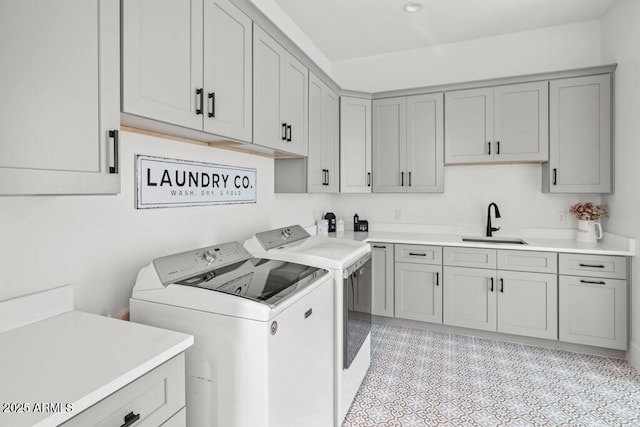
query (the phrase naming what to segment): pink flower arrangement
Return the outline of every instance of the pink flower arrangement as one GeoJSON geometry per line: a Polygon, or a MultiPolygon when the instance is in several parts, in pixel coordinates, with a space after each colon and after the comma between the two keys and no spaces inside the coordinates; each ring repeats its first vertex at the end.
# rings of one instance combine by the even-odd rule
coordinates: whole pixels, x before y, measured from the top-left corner
{"type": "Polygon", "coordinates": [[[570,207],[570,213],[578,220],[596,220],[600,218],[608,218],[607,205],[595,205],[591,202],[586,203],[576,203],[570,207]]]}

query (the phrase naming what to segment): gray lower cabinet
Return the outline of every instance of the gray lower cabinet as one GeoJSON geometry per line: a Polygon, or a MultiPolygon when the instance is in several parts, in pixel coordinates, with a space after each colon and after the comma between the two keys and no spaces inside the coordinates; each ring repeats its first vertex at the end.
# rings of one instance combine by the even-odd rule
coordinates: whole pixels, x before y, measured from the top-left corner
{"type": "Polygon", "coordinates": [[[550,82],[549,113],[549,121],[550,149],[549,162],[543,165],[543,192],[562,193],[609,193],[613,191],[612,180],[612,135],[611,74],[600,75],[554,80],[550,82]]]}
{"type": "Polygon", "coordinates": [[[149,427],[162,425],[180,427],[185,427],[185,357],[182,353],[173,358],[134,381],[62,424],[65,427],[80,427],[89,426],[104,427],[126,425],[133,425],[143,427],[149,427]]]}
{"type": "Polygon", "coordinates": [[[626,257],[581,255],[577,254],[560,254],[559,299],[559,341],[617,349],[626,351],[628,342],[627,331],[627,301],[628,297],[627,280],[627,261],[626,257]]]}
{"type": "Polygon", "coordinates": [[[444,323],[449,325],[549,339],[557,339],[557,281],[556,253],[525,251],[511,251],[471,248],[461,248],[447,247],[444,251],[444,323]]]}
{"type": "Polygon", "coordinates": [[[434,323],[442,323],[442,295],[443,289],[442,282],[442,247],[417,245],[395,244],[395,297],[395,317],[400,318],[423,321],[434,323]]]}
{"type": "Polygon", "coordinates": [[[0,3],[0,51],[4,60],[0,88],[3,104],[0,122],[0,195],[79,194],[114,194],[120,191],[117,142],[120,123],[120,2],[116,0],[71,0],[63,2],[53,2],[45,0],[5,0],[0,3]]]}
{"type": "Polygon", "coordinates": [[[381,316],[394,317],[394,245],[387,243],[371,243],[372,253],[372,314],[381,316]]]}

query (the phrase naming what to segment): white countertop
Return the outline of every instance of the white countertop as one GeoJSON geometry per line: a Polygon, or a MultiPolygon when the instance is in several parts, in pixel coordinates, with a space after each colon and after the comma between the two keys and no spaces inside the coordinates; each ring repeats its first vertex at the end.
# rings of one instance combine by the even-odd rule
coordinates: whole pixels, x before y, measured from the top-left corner
{"type": "MultiPolygon", "coordinates": [[[[460,234],[411,232],[403,231],[378,231],[360,232],[346,231],[342,233],[329,233],[330,237],[350,239],[366,242],[393,243],[444,246],[450,246],[518,250],[577,253],[603,255],[631,256],[635,255],[632,242],[626,238],[605,233],[605,239],[597,243],[583,243],[577,242],[573,239],[559,238],[522,237],[528,244],[507,244],[472,242],[463,242],[460,234]]],[[[495,236],[499,238],[512,236],[495,236]]]]}
{"type": "Polygon", "coordinates": [[[193,336],[77,311],[70,311],[50,318],[26,325],[0,334],[0,406],[0,425],[16,427],[23,426],[56,426],[66,421],[151,370],[184,351],[193,344],[193,336]],[[29,405],[29,410],[21,413],[7,411],[6,404],[29,405]],[[42,403],[61,404],[61,412],[56,412],[43,406],[35,406],[42,403]],[[72,411],[66,412],[66,404],[71,405],[72,411]]]}

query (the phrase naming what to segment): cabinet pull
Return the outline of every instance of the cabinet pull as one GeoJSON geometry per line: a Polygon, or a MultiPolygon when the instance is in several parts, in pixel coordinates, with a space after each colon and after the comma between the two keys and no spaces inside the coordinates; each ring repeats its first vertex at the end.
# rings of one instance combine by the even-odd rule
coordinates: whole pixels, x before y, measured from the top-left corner
{"type": "Polygon", "coordinates": [[[281,139],[284,141],[288,140],[287,139],[286,134],[286,123],[282,123],[282,134],[281,139]]]}
{"type": "Polygon", "coordinates": [[[124,424],[121,425],[121,427],[128,427],[132,425],[140,419],[140,414],[136,414],[132,411],[124,417],[124,424]]]}
{"type": "Polygon", "coordinates": [[[434,285],[439,286],[439,272],[437,272],[435,273],[436,277],[435,275],[436,279],[436,284],[434,285]]]}
{"type": "Polygon", "coordinates": [[[292,140],[292,127],[291,125],[287,125],[288,136],[287,137],[287,142],[291,142],[292,140]]]}
{"type": "Polygon", "coordinates": [[[606,285],[606,282],[602,281],[593,281],[585,280],[581,279],[580,282],[582,283],[589,284],[606,285]]]}
{"type": "Polygon", "coordinates": [[[109,138],[113,138],[113,166],[109,166],[109,173],[114,174],[119,174],[119,130],[109,130],[108,134],[109,138]]]}
{"type": "Polygon", "coordinates": [[[490,292],[493,292],[494,290],[494,278],[490,278],[490,292]]]}
{"type": "Polygon", "coordinates": [[[371,185],[371,174],[369,171],[367,174],[367,187],[370,187],[371,185]]]}
{"type": "Polygon", "coordinates": [[[426,253],[418,253],[410,252],[409,255],[412,256],[420,256],[425,257],[426,255],[426,253]]]}
{"type": "Polygon", "coordinates": [[[325,186],[329,185],[329,179],[328,175],[329,173],[328,169],[322,169],[322,185],[325,186]]]}
{"type": "Polygon", "coordinates": [[[203,90],[202,88],[198,88],[197,90],[196,88],[196,115],[200,115],[203,114],[203,90]]]}
{"type": "Polygon", "coordinates": [[[404,172],[401,172],[401,186],[404,186],[404,172]]]}
{"type": "Polygon", "coordinates": [[[373,248],[382,249],[386,249],[386,246],[373,245],[373,248]]]}
{"type": "Polygon", "coordinates": [[[553,171],[553,184],[554,186],[557,185],[557,168],[554,168],[553,171]]]}
{"type": "Polygon", "coordinates": [[[330,184],[330,170],[328,169],[326,169],[326,185],[329,186],[330,184]]]}
{"type": "Polygon", "coordinates": [[[595,268],[605,268],[605,266],[600,264],[586,264],[580,263],[579,265],[580,267],[595,268]]]}
{"type": "Polygon", "coordinates": [[[491,142],[486,143],[488,144],[488,155],[491,155],[491,142]]]}
{"type": "Polygon", "coordinates": [[[503,293],[504,293],[504,279],[502,278],[500,278],[500,292],[503,293]]]}
{"type": "Polygon", "coordinates": [[[210,118],[214,118],[215,116],[215,94],[214,92],[210,92],[209,94],[208,92],[208,98],[210,101],[210,109],[208,113],[208,117],[210,118]]]}
{"type": "Polygon", "coordinates": [[[412,173],[410,170],[408,173],[408,186],[411,187],[412,183],[412,173]]]}
{"type": "Polygon", "coordinates": [[[496,144],[496,155],[499,155],[500,153],[500,141],[497,141],[496,144]]]}

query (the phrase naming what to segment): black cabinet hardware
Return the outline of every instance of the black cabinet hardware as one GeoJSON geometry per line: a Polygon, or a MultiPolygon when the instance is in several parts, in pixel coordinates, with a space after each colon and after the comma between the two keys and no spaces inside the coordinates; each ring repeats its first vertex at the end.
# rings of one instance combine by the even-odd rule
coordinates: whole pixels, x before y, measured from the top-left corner
{"type": "Polygon", "coordinates": [[[326,171],[326,185],[329,186],[330,184],[330,171],[328,168],[326,171]]]}
{"type": "Polygon", "coordinates": [[[410,170],[408,173],[408,186],[410,187],[412,184],[412,173],[410,170]]]}
{"type": "Polygon", "coordinates": [[[119,130],[109,130],[108,134],[109,138],[113,138],[113,166],[109,166],[109,173],[114,174],[119,173],[119,130]]]}
{"type": "Polygon", "coordinates": [[[496,154],[499,155],[500,153],[500,141],[497,141],[496,144],[496,154]]]}
{"type": "Polygon", "coordinates": [[[140,419],[140,414],[136,414],[132,411],[124,417],[124,424],[121,425],[121,427],[128,427],[132,425],[140,419]]]}
{"type": "Polygon", "coordinates": [[[580,267],[595,268],[605,268],[605,266],[600,264],[588,264],[580,263],[579,265],[580,267]]]}
{"type": "Polygon", "coordinates": [[[491,155],[491,142],[486,143],[488,144],[488,155],[491,155]]]}
{"type": "Polygon", "coordinates": [[[367,174],[367,186],[370,187],[371,185],[371,174],[369,171],[367,174]]]}
{"type": "Polygon", "coordinates": [[[425,257],[426,255],[426,253],[416,253],[410,252],[409,255],[412,256],[420,256],[425,257]]]}
{"type": "Polygon", "coordinates": [[[553,184],[554,186],[557,185],[557,170],[555,167],[553,170],[553,184]]]}
{"type": "Polygon", "coordinates": [[[214,118],[215,116],[215,94],[214,92],[210,92],[209,94],[208,92],[208,98],[210,101],[210,108],[208,113],[208,117],[210,118],[214,118]]]}
{"type": "Polygon", "coordinates": [[[439,272],[434,273],[436,274],[436,284],[434,285],[439,286],[439,272]]]}
{"type": "Polygon", "coordinates": [[[581,283],[590,284],[605,285],[607,284],[603,281],[593,281],[585,280],[581,279],[580,281],[581,283]]]}
{"type": "Polygon", "coordinates": [[[401,172],[401,186],[404,186],[404,172],[401,172]]]}
{"type": "Polygon", "coordinates": [[[329,170],[327,169],[322,169],[322,185],[324,186],[328,186],[329,184],[329,170]]]}
{"type": "Polygon", "coordinates": [[[500,292],[503,293],[504,293],[504,279],[500,278],[500,292]]]}
{"type": "Polygon", "coordinates": [[[281,139],[284,141],[288,140],[287,139],[286,134],[286,123],[282,123],[282,134],[281,139]]]}
{"type": "Polygon", "coordinates": [[[373,248],[382,249],[386,249],[386,246],[384,246],[374,245],[373,248]]]}
{"type": "Polygon", "coordinates": [[[202,88],[198,88],[197,90],[196,88],[196,115],[200,115],[203,114],[203,90],[202,88]]]}
{"type": "Polygon", "coordinates": [[[286,140],[288,141],[286,142],[291,142],[292,140],[292,127],[291,125],[287,125],[287,129],[288,135],[286,140]]]}
{"type": "Polygon", "coordinates": [[[494,278],[490,278],[490,292],[493,292],[494,290],[494,278]]]}

